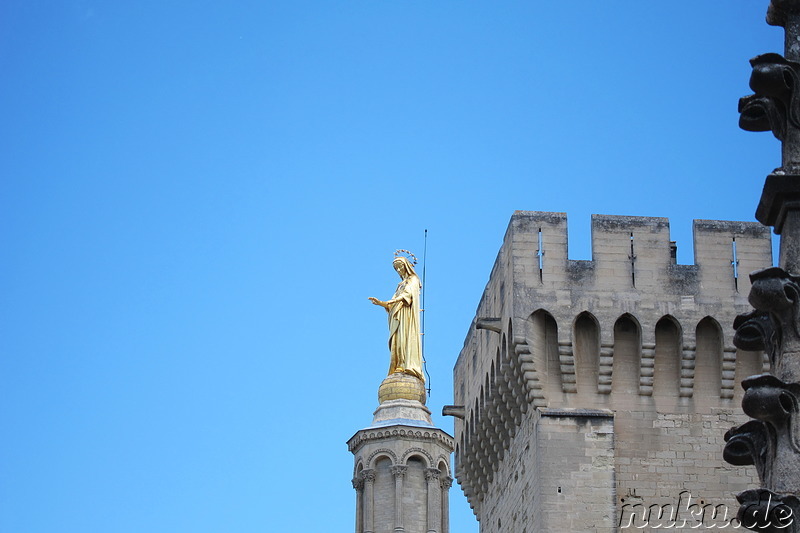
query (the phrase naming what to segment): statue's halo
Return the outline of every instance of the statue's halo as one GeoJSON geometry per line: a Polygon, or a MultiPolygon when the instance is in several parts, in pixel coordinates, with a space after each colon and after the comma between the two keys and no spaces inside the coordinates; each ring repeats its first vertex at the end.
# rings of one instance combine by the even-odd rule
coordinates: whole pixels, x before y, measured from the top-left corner
{"type": "Polygon", "coordinates": [[[403,249],[399,249],[395,251],[394,256],[395,258],[404,257],[411,262],[414,267],[418,262],[417,258],[413,253],[408,250],[403,249]]]}

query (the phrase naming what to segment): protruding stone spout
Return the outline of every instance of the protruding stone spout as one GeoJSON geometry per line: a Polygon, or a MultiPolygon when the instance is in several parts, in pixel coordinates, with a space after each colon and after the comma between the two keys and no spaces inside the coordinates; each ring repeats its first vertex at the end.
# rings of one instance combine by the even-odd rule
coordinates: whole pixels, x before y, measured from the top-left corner
{"type": "Polygon", "coordinates": [[[498,333],[502,333],[502,329],[501,318],[482,317],[478,317],[476,321],[475,329],[483,329],[492,331],[498,333]]]}
{"type": "Polygon", "coordinates": [[[452,416],[464,420],[466,415],[465,411],[465,407],[460,405],[447,405],[443,406],[442,413],[443,416],[452,416]]]}

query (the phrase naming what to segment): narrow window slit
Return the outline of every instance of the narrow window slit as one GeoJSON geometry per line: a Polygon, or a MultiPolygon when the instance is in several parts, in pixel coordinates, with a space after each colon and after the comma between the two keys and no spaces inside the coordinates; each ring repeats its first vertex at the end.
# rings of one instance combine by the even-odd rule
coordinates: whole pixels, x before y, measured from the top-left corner
{"type": "Polygon", "coordinates": [[[634,250],[634,235],[632,231],[630,234],[630,254],[629,258],[631,263],[631,273],[632,287],[634,288],[636,287],[635,282],[635,264],[636,256],[634,250]]]}
{"type": "Polygon", "coordinates": [[[735,235],[732,239],[732,256],[731,265],[733,270],[734,286],[737,293],[738,291],[738,280],[739,274],[738,270],[739,262],[737,254],[737,249],[735,235]]]}
{"type": "Polygon", "coordinates": [[[540,283],[544,282],[543,281],[543,258],[544,254],[543,245],[543,240],[542,231],[540,227],[538,230],[538,246],[537,253],[539,273],[540,283]]]}

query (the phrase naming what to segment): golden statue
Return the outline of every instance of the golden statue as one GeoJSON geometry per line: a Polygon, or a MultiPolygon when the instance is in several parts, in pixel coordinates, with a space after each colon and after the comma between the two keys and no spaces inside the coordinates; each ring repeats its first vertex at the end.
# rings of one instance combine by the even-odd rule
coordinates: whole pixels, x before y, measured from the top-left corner
{"type": "Polygon", "coordinates": [[[389,301],[382,301],[370,296],[369,300],[374,304],[385,308],[388,312],[390,361],[389,374],[400,373],[411,375],[424,382],[422,359],[420,327],[420,299],[421,283],[409,258],[398,256],[393,260],[393,266],[401,278],[394,295],[389,301]]]}

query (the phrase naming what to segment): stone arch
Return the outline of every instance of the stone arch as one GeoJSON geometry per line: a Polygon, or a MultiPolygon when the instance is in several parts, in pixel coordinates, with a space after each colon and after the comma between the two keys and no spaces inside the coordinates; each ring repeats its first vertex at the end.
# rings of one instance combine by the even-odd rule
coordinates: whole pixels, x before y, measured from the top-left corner
{"type": "Polygon", "coordinates": [[[641,326],[638,320],[629,313],[624,313],[614,322],[613,334],[612,391],[627,394],[638,394],[640,381],[641,367],[641,326]]]}
{"type": "Polygon", "coordinates": [[[534,365],[543,387],[545,398],[550,402],[562,395],[562,377],[559,357],[558,334],[558,325],[551,313],[543,309],[538,309],[531,314],[527,321],[529,344],[532,350],[534,365]]]}
{"type": "Polygon", "coordinates": [[[363,461],[360,457],[355,465],[354,472],[354,478],[357,478],[364,469],[364,465],[363,461]]]}
{"type": "Polygon", "coordinates": [[[722,329],[717,321],[709,315],[698,322],[695,332],[696,336],[694,370],[694,396],[699,396],[719,398],[722,384],[722,365],[724,341],[722,329]]]}
{"type": "Polygon", "coordinates": [[[678,396],[680,388],[682,347],[682,329],[678,321],[672,315],[665,315],[656,323],[655,331],[654,377],[653,390],[653,396],[678,396]]]}
{"type": "Polygon", "coordinates": [[[392,450],[385,448],[380,448],[382,449],[375,450],[369,457],[366,462],[369,468],[375,468],[375,465],[381,457],[386,457],[390,460],[392,464],[397,464],[397,456],[392,450]]]}
{"type": "Polygon", "coordinates": [[[420,458],[425,466],[429,468],[435,463],[433,456],[428,452],[422,448],[416,447],[407,450],[404,454],[401,460],[401,464],[407,465],[409,460],[414,457],[420,458]]]}
{"type": "Polygon", "coordinates": [[[438,457],[437,467],[443,475],[450,475],[449,461],[443,454],[438,457]]]}
{"type": "Polygon", "coordinates": [[[577,315],[573,323],[573,351],[575,360],[577,389],[578,394],[585,395],[592,395],[597,393],[598,383],[600,340],[600,326],[596,318],[589,311],[584,311],[577,315]]]}

